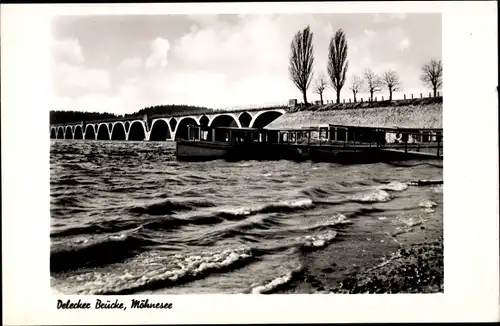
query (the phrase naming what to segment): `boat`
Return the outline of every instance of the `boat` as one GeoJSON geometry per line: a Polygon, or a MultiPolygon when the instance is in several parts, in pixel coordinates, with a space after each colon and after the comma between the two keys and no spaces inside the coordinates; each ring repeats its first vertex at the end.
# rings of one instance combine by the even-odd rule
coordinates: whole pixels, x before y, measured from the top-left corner
{"type": "Polygon", "coordinates": [[[276,160],[283,159],[299,161],[307,160],[346,163],[362,163],[413,158],[442,158],[442,129],[420,129],[378,128],[357,126],[327,125],[312,127],[289,129],[244,128],[232,127],[212,127],[193,125],[188,125],[187,139],[177,139],[176,144],[176,155],[178,160],[189,161],[223,159],[231,161],[244,160],[276,160]]]}

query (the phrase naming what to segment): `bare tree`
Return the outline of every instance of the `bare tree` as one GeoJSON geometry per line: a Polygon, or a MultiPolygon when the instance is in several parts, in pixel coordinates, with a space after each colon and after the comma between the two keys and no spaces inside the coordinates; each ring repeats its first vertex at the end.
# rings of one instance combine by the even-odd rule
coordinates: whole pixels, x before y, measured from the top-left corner
{"type": "Polygon", "coordinates": [[[421,69],[422,69],[422,73],[420,79],[426,87],[432,88],[434,93],[434,97],[436,97],[438,89],[442,87],[442,61],[440,60],[431,59],[429,63],[424,64],[421,69]]]}
{"type": "Polygon", "coordinates": [[[396,71],[392,70],[388,70],[390,71],[385,72],[382,77],[383,82],[387,87],[389,91],[389,101],[392,101],[392,95],[394,91],[397,91],[401,89],[402,85],[402,84],[396,71]]]}
{"type": "Polygon", "coordinates": [[[354,99],[354,103],[358,102],[357,101],[356,96],[362,88],[364,83],[364,80],[359,76],[358,75],[354,75],[352,78],[351,83],[349,88],[353,93],[354,99]]]}
{"type": "Polygon", "coordinates": [[[364,76],[367,83],[367,89],[370,94],[370,101],[373,101],[373,94],[382,90],[382,79],[370,69],[366,69],[364,73],[364,76]]]}
{"type": "Polygon", "coordinates": [[[312,41],[313,37],[313,33],[310,31],[310,27],[308,25],[305,29],[296,33],[291,43],[290,60],[289,71],[291,79],[299,90],[302,92],[303,96],[304,104],[308,105],[307,98],[307,89],[309,88],[313,75],[314,50],[312,41]]]}
{"type": "Polygon", "coordinates": [[[327,81],[323,74],[321,74],[316,78],[314,86],[314,92],[320,95],[320,99],[322,105],[323,103],[323,93],[325,89],[328,85],[327,81]]]}
{"type": "Polygon", "coordinates": [[[332,83],[332,85],[336,92],[337,98],[335,103],[340,103],[340,94],[341,90],[345,83],[346,78],[346,74],[348,67],[348,62],[347,57],[348,47],[344,31],[340,28],[336,33],[334,37],[331,38],[329,46],[329,53],[327,69],[332,83]]]}

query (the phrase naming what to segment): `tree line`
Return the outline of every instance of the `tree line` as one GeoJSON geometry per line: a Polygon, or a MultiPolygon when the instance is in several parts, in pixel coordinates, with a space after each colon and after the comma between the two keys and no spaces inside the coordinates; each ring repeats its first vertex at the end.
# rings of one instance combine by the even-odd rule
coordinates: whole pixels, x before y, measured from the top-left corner
{"type": "Polygon", "coordinates": [[[50,124],[54,124],[75,123],[83,121],[103,120],[110,119],[129,118],[136,117],[141,118],[145,113],[149,116],[157,114],[165,114],[169,115],[182,114],[195,114],[212,113],[211,109],[204,107],[185,105],[157,105],[144,108],[134,113],[122,115],[118,115],[110,113],[89,112],[50,110],[50,124]]]}
{"type": "MultiPolygon", "coordinates": [[[[340,103],[340,92],[345,85],[349,63],[347,59],[348,45],[344,31],[340,28],[330,39],[328,50],[328,59],[326,69],[329,81],[322,72],[316,78],[312,90],[319,95],[321,104],[323,104],[323,93],[327,87],[331,86],[336,91],[336,103],[340,103]]],[[[303,29],[299,30],[292,39],[289,60],[289,70],[290,78],[302,93],[304,104],[308,105],[307,92],[313,80],[314,53],[313,36],[309,26],[303,29]]],[[[396,71],[390,70],[377,75],[372,69],[366,68],[362,75],[353,75],[348,86],[353,94],[354,102],[358,101],[356,97],[359,92],[364,90],[370,93],[369,101],[373,101],[373,95],[385,88],[389,91],[389,100],[392,101],[393,92],[402,90],[402,83],[396,71]]],[[[424,86],[432,89],[435,97],[438,89],[442,88],[442,60],[431,59],[428,63],[422,64],[420,79],[424,86]]]]}

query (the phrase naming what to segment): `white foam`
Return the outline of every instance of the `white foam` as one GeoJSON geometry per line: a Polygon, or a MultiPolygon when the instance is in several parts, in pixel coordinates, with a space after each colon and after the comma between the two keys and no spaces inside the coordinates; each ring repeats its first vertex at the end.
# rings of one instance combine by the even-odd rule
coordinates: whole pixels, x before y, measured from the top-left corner
{"type": "Polygon", "coordinates": [[[325,219],[319,222],[315,225],[315,227],[326,226],[332,226],[342,224],[349,224],[353,222],[344,215],[339,213],[331,217],[325,219]]]}
{"type": "Polygon", "coordinates": [[[123,233],[117,236],[115,235],[108,237],[112,240],[122,240],[126,238],[127,236],[127,234],[123,233]]]}
{"type": "Polygon", "coordinates": [[[79,275],[78,280],[83,286],[75,292],[82,294],[99,294],[121,290],[133,289],[152,282],[167,280],[174,282],[187,276],[196,277],[208,270],[217,270],[231,265],[238,261],[252,257],[251,250],[245,246],[221,251],[200,253],[193,255],[180,254],[163,256],[159,255],[153,258],[137,256],[137,261],[130,262],[136,266],[140,267],[134,270],[115,270],[107,272],[91,272],[79,275]],[[144,263],[148,261],[151,263],[144,263]]]}
{"type": "Polygon", "coordinates": [[[379,189],[380,190],[366,194],[362,196],[356,197],[353,199],[358,200],[364,202],[386,202],[392,199],[392,198],[389,193],[383,190],[379,189]]]}
{"type": "Polygon", "coordinates": [[[294,201],[289,202],[285,202],[282,204],[291,207],[297,207],[302,208],[309,207],[313,205],[313,201],[309,198],[303,198],[305,199],[301,199],[294,201]]]}
{"type": "Polygon", "coordinates": [[[287,283],[291,281],[293,274],[294,273],[290,272],[285,275],[276,278],[270,282],[266,284],[262,285],[252,288],[251,293],[254,294],[262,294],[267,293],[279,286],[287,283]]]}
{"type": "Polygon", "coordinates": [[[407,189],[408,188],[408,184],[395,181],[394,182],[390,182],[389,184],[382,185],[377,188],[383,190],[398,191],[403,191],[407,189]]]}
{"type": "Polygon", "coordinates": [[[432,191],[435,193],[443,193],[443,185],[437,185],[433,187],[432,186],[432,191]]]}
{"type": "Polygon", "coordinates": [[[238,208],[230,208],[222,210],[222,212],[228,214],[236,216],[245,216],[249,215],[254,211],[250,208],[246,207],[240,207],[238,208]]]}
{"type": "Polygon", "coordinates": [[[329,230],[322,233],[315,235],[310,235],[299,238],[299,240],[303,242],[304,246],[309,247],[323,247],[329,243],[337,236],[337,232],[332,230],[329,230]]]}
{"type": "Polygon", "coordinates": [[[427,208],[432,208],[437,206],[438,205],[434,202],[429,200],[426,200],[422,201],[418,204],[420,207],[427,208]]]}
{"type": "Polygon", "coordinates": [[[411,227],[410,228],[421,224],[425,222],[425,221],[426,220],[421,217],[397,217],[395,220],[396,223],[401,224],[402,224],[407,227],[411,227]]]}

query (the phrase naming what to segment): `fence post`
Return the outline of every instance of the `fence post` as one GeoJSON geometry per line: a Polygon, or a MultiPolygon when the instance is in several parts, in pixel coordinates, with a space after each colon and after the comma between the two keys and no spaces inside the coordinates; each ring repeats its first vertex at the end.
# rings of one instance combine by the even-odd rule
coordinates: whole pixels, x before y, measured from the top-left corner
{"type": "Polygon", "coordinates": [[[411,95],[411,99],[413,99],[414,98],[412,93],[411,95]]]}
{"type": "Polygon", "coordinates": [[[382,96],[382,101],[384,101],[384,96],[382,96]]]}
{"type": "Polygon", "coordinates": [[[429,92],[429,98],[432,97],[431,94],[431,92],[429,92]]]}
{"type": "Polygon", "coordinates": [[[404,100],[406,100],[406,94],[404,94],[404,100]]]}
{"type": "Polygon", "coordinates": [[[420,94],[420,98],[422,98],[423,97],[421,92],[420,94]]]}

